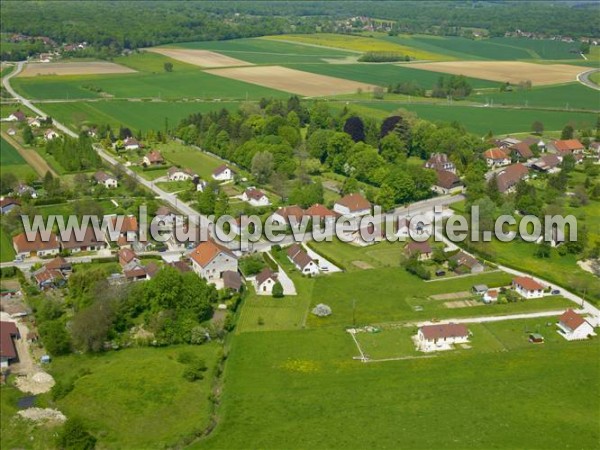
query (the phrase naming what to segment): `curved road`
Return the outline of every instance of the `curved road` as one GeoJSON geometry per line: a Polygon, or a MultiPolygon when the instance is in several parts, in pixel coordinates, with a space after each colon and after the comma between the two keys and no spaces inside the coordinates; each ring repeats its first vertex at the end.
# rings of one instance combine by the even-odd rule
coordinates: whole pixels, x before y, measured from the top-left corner
{"type": "Polygon", "coordinates": [[[595,69],[584,72],[583,72],[577,75],[577,81],[578,81],[584,85],[591,88],[596,90],[600,90],[600,86],[595,83],[589,79],[590,75],[596,72],[600,72],[600,69],[595,69]]]}

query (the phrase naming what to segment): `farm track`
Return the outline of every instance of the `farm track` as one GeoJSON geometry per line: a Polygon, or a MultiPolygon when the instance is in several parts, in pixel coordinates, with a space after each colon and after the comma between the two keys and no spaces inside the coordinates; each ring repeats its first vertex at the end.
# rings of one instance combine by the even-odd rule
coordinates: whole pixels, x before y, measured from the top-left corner
{"type": "Polygon", "coordinates": [[[29,165],[42,177],[49,171],[54,177],[59,177],[58,173],[33,149],[26,149],[14,139],[4,132],[1,132],[2,138],[14,147],[27,163],[29,165]]]}

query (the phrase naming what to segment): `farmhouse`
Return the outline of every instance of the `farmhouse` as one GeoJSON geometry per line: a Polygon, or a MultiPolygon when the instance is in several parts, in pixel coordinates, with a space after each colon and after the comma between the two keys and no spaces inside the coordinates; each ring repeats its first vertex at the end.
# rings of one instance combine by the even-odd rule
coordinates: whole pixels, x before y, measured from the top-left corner
{"type": "Polygon", "coordinates": [[[424,242],[410,241],[406,246],[404,250],[406,255],[410,257],[415,257],[419,260],[422,261],[431,259],[432,255],[432,249],[428,242],[424,242]]]}
{"type": "Polygon", "coordinates": [[[44,139],[47,140],[52,140],[61,136],[53,129],[49,129],[45,131],[44,135],[44,139]]]}
{"type": "Polygon", "coordinates": [[[135,138],[129,137],[124,140],[123,145],[125,150],[137,150],[140,148],[140,144],[135,138]]]}
{"type": "Polygon", "coordinates": [[[558,153],[563,155],[568,154],[582,154],[585,149],[584,145],[577,139],[570,139],[568,140],[557,140],[551,143],[551,147],[558,153]]]}
{"type": "Polygon", "coordinates": [[[372,204],[359,193],[353,193],[345,196],[335,202],[333,210],[341,215],[344,215],[354,217],[360,217],[371,213],[372,204]]]}
{"type": "Polygon", "coordinates": [[[498,167],[507,165],[511,163],[511,161],[507,153],[503,149],[497,148],[487,149],[483,154],[483,156],[486,162],[489,167],[498,167]]]}
{"type": "Polygon", "coordinates": [[[267,206],[271,204],[267,196],[261,191],[253,187],[248,187],[242,195],[242,200],[249,203],[250,205],[259,207],[262,206],[267,206]]]}
{"type": "Polygon", "coordinates": [[[116,188],[118,185],[117,179],[114,177],[102,171],[99,171],[94,174],[94,178],[97,183],[103,185],[107,188],[116,188]]]}
{"type": "Polygon", "coordinates": [[[7,117],[7,121],[17,122],[21,122],[26,120],[26,115],[21,111],[15,111],[7,117]]]}
{"type": "Polygon", "coordinates": [[[43,267],[34,272],[33,271],[33,276],[36,281],[38,289],[46,289],[61,286],[65,284],[65,278],[61,271],[57,269],[51,269],[44,265],[43,267]]]}
{"type": "Polygon", "coordinates": [[[233,271],[237,272],[238,268],[238,264],[237,257],[228,249],[210,240],[200,243],[191,253],[192,268],[198,275],[208,281],[221,279],[225,271],[233,271]]]}
{"type": "Polygon", "coordinates": [[[190,169],[183,169],[176,167],[172,167],[167,171],[168,181],[183,181],[192,180],[199,176],[190,169]]]}
{"type": "Polygon", "coordinates": [[[569,309],[561,315],[557,324],[558,328],[558,333],[566,339],[570,341],[573,340],[579,340],[586,339],[590,336],[596,336],[592,325],[581,316],[571,309],[569,309]]]}
{"type": "Polygon", "coordinates": [[[6,370],[10,364],[18,361],[18,355],[14,340],[21,338],[18,328],[14,322],[2,321],[0,324],[0,369],[6,370]]]}
{"type": "Polygon", "coordinates": [[[304,215],[308,216],[315,222],[319,222],[320,224],[327,223],[333,223],[338,215],[326,207],[320,204],[314,204],[304,211],[304,215]]]}
{"type": "Polygon", "coordinates": [[[223,288],[237,292],[241,292],[243,284],[243,280],[239,272],[235,271],[224,271],[223,274],[223,288]]]}
{"type": "Polygon", "coordinates": [[[14,237],[13,238],[13,245],[17,258],[22,259],[30,256],[35,257],[35,256],[40,257],[55,255],[59,253],[60,249],[60,244],[57,237],[54,233],[50,232],[47,240],[44,240],[39,232],[37,232],[32,242],[27,240],[26,233],[22,233],[14,237]]]}
{"type": "Polygon", "coordinates": [[[432,186],[432,190],[437,193],[443,195],[459,193],[464,190],[464,186],[460,179],[452,172],[443,170],[436,170],[437,179],[436,183],[432,186]]]}
{"type": "Polygon", "coordinates": [[[438,171],[446,171],[455,174],[456,170],[455,164],[451,162],[446,154],[442,153],[433,153],[424,165],[425,168],[432,169],[438,171]]]}
{"type": "Polygon", "coordinates": [[[475,258],[460,250],[457,254],[449,258],[449,260],[455,262],[457,267],[457,271],[461,272],[476,273],[480,273],[484,271],[484,266],[475,258]]]}
{"type": "Polygon", "coordinates": [[[158,166],[164,164],[164,159],[160,152],[156,150],[152,150],[143,157],[143,165],[147,167],[150,166],[158,166]]]}
{"type": "Polygon", "coordinates": [[[518,160],[522,161],[526,161],[533,157],[533,153],[529,147],[525,142],[520,142],[509,147],[512,154],[516,156],[518,160]]]}
{"type": "Polygon", "coordinates": [[[20,201],[16,199],[8,197],[4,197],[0,198],[0,210],[1,214],[5,214],[8,213],[15,208],[19,206],[20,206],[20,201]]]}
{"type": "Polygon", "coordinates": [[[221,181],[229,181],[233,179],[235,174],[235,172],[226,165],[222,165],[218,167],[212,172],[212,177],[214,180],[221,181]]]}
{"type": "Polygon", "coordinates": [[[98,251],[109,247],[105,240],[104,232],[100,230],[95,230],[91,227],[88,227],[84,232],[83,236],[79,236],[79,233],[75,232],[70,233],[68,240],[61,240],[61,246],[63,250],[67,250],[74,254],[83,251],[98,251]]]}
{"type": "Polygon", "coordinates": [[[529,299],[534,298],[539,298],[543,297],[545,287],[530,277],[517,277],[512,280],[512,284],[515,291],[525,298],[529,299]]]}
{"type": "Polygon", "coordinates": [[[452,349],[453,344],[467,343],[469,340],[470,333],[466,325],[462,324],[449,323],[447,324],[425,325],[419,328],[416,339],[419,350],[425,352],[448,350],[452,349]]]}
{"type": "Polygon", "coordinates": [[[319,268],[317,264],[299,244],[293,244],[287,249],[287,254],[288,258],[302,274],[309,275],[317,275],[319,272],[319,268]]]}
{"type": "Polygon", "coordinates": [[[562,160],[555,154],[547,154],[542,157],[536,161],[532,164],[532,169],[547,173],[554,173],[560,171],[559,166],[562,160]]]}
{"type": "Polygon", "coordinates": [[[293,206],[280,207],[271,215],[271,219],[275,222],[282,224],[292,225],[292,224],[296,225],[300,224],[304,215],[304,211],[300,207],[296,205],[291,205],[293,206]]]}
{"type": "Polygon", "coordinates": [[[519,181],[527,179],[529,171],[525,165],[518,163],[510,166],[503,170],[498,174],[496,179],[498,190],[502,193],[507,193],[512,192],[519,181]]]}
{"type": "Polygon", "coordinates": [[[260,273],[256,275],[254,284],[256,291],[260,295],[271,295],[273,287],[278,280],[278,273],[273,271],[269,268],[264,268],[260,273]]]}

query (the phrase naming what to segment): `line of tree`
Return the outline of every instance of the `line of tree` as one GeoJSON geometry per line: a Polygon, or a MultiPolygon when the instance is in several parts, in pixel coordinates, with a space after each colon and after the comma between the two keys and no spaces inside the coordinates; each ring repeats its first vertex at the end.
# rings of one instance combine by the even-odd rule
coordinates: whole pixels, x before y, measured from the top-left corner
{"type": "Polygon", "coordinates": [[[411,59],[409,55],[406,55],[396,52],[371,51],[363,54],[358,58],[358,62],[372,62],[376,63],[383,62],[389,62],[410,61],[411,59]]]}

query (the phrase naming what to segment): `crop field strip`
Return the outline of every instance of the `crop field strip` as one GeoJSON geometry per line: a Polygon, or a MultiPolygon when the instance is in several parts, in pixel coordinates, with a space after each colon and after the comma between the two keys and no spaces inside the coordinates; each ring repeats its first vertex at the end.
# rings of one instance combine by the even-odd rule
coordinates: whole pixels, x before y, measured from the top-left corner
{"type": "Polygon", "coordinates": [[[51,76],[84,75],[118,74],[129,73],[135,73],[135,71],[127,67],[108,62],[99,61],[97,62],[80,62],[46,63],[28,63],[24,68],[17,76],[22,77],[51,76]]]}
{"type": "Polygon", "coordinates": [[[253,65],[251,63],[237,59],[218,53],[206,50],[201,50],[174,48],[158,47],[146,49],[147,51],[154,52],[185,63],[206,68],[215,68],[235,66],[244,66],[253,65]]]}

